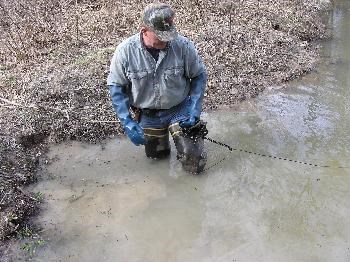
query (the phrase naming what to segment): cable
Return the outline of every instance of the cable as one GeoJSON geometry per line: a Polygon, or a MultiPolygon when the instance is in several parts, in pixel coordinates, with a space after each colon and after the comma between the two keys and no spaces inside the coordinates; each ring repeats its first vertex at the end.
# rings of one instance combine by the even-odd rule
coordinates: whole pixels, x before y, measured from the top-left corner
{"type": "MultiPolygon", "coordinates": [[[[282,160],[295,163],[302,164],[315,167],[328,168],[339,168],[343,169],[350,168],[350,167],[338,166],[321,165],[317,164],[290,159],[287,158],[270,155],[258,153],[257,152],[249,151],[244,149],[234,148],[224,143],[220,142],[208,137],[204,137],[202,138],[211,142],[227,148],[232,152],[235,151],[242,152],[250,154],[253,154],[258,156],[265,157],[278,160],[282,160]]],[[[212,166],[214,166],[223,161],[224,160],[222,160],[212,166]]]]}

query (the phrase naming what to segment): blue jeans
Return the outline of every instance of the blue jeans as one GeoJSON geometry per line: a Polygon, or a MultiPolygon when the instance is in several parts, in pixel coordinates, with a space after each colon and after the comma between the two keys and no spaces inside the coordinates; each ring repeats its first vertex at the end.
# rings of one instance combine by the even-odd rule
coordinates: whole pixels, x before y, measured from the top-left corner
{"type": "Polygon", "coordinates": [[[165,110],[161,110],[157,111],[154,115],[150,116],[146,114],[141,113],[139,124],[143,129],[152,128],[159,128],[161,129],[166,128],[173,124],[177,122],[183,121],[189,118],[189,113],[188,109],[190,104],[190,99],[188,96],[186,99],[179,104],[169,109],[165,110]]]}
{"type": "Polygon", "coordinates": [[[147,144],[145,146],[145,152],[147,157],[154,159],[161,159],[167,157],[170,153],[169,130],[169,126],[170,126],[181,121],[186,120],[189,116],[188,108],[190,104],[190,100],[189,97],[183,101],[179,104],[169,109],[163,110],[141,110],[139,122],[140,126],[143,128],[145,136],[147,140],[147,144]]]}

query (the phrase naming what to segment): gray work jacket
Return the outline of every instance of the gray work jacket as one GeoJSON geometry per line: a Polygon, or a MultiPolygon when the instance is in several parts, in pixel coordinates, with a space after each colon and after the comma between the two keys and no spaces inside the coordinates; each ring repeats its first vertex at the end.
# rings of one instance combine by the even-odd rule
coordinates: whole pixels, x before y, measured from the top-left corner
{"type": "Polygon", "coordinates": [[[111,61],[110,72],[107,81],[107,85],[117,85],[125,87],[125,91],[129,98],[130,104],[138,108],[163,109],[168,109],[182,102],[189,94],[190,84],[190,80],[205,72],[205,68],[194,45],[187,38],[180,36],[169,42],[166,48],[160,51],[159,57],[157,62],[147,50],[142,42],[140,32],[127,39],[118,45],[111,61]]]}

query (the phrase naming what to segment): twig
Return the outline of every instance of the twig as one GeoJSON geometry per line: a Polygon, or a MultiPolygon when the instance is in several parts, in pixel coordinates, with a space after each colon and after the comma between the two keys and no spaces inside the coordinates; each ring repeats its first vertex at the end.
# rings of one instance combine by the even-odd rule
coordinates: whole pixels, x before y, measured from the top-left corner
{"type": "Polygon", "coordinates": [[[35,201],[37,201],[37,199],[31,196],[20,187],[18,186],[15,188],[25,196],[35,201]]]}
{"type": "Polygon", "coordinates": [[[229,11],[229,23],[230,39],[230,48],[232,45],[232,9],[233,5],[231,1],[229,11]]]}
{"type": "Polygon", "coordinates": [[[5,200],[6,195],[8,195],[12,194],[13,190],[12,188],[11,191],[5,193],[2,199],[1,198],[0,205],[4,204],[3,203],[4,198],[5,200]]]}
{"type": "Polygon", "coordinates": [[[93,123],[118,123],[121,121],[113,120],[112,121],[106,120],[99,120],[101,121],[96,120],[92,120],[88,122],[93,123]]]}
{"type": "Polygon", "coordinates": [[[6,103],[9,104],[21,107],[33,108],[38,109],[36,106],[32,105],[27,105],[29,106],[25,105],[19,104],[15,102],[9,100],[5,98],[0,97],[0,99],[1,101],[6,103]]]}
{"type": "Polygon", "coordinates": [[[75,16],[76,20],[76,33],[77,43],[79,43],[79,21],[78,6],[78,2],[77,0],[75,1],[75,5],[76,11],[75,9],[76,13],[76,18],[75,16]]]}
{"type": "Polygon", "coordinates": [[[80,86],[82,87],[75,88],[74,91],[78,91],[84,89],[92,90],[91,89],[93,88],[88,87],[80,86]]]}
{"type": "MultiPolygon", "coordinates": [[[[1,174],[5,175],[9,175],[10,174],[4,171],[0,171],[0,176],[1,174]]],[[[3,134],[1,133],[0,133],[1,135],[3,134]]]]}
{"type": "Polygon", "coordinates": [[[0,176],[8,179],[12,179],[14,177],[9,175],[10,174],[2,173],[1,171],[0,176]]]}
{"type": "Polygon", "coordinates": [[[4,98],[0,97],[0,101],[5,102],[5,103],[20,107],[28,108],[32,108],[38,110],[41,108],[48,110],[55,110],[65,114],[66,117],[69,121],[69,115],[67,110],[63,110],[58,108],[47,107],[41,106],[31,105],[27,105],[19,104],[17,103],[4,98]]]}
{"type": "Polygon", "coordinates": [[[0,104],[0,106],[7,108],[14,108],[14,106],[4,104],[0,104]]]}

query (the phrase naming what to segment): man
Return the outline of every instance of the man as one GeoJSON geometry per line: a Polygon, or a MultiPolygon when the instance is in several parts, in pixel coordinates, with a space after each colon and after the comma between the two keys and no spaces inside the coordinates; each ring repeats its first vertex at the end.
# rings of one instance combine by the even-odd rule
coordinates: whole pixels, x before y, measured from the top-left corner
{"type": "Polygon", "coordinates": [[[192,173],[200,173],[205,167],[205,155],[203,151],[203,139],[192,139],[184,135],[181,128],[190,128],[199,121],[206,82],[206,70],[193,44],[186,38],[178,35],[174,23],[174,12],[168,4],[149,4],[142,13],[142,26],[139,33],[130,37],[118,45],[111,61],[110,71],[107,82],[115,111],[129,139],[136,145],[145,145],[146,156],[155,159],[166,158],[170,153],[169,130],[173,138],[177,151],[177,156],[185,170],[192,173]],[[129,107],[140,113],[137,119],[131,117],[129,107]]]}

